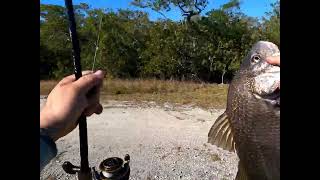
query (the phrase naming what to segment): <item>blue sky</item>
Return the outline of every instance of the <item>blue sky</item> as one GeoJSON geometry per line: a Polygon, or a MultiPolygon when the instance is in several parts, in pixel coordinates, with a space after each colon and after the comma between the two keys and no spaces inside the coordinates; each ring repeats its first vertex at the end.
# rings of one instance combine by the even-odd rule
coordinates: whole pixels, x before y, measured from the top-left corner
{"type": "MultiPolygon", "coordinates": [[[[73,4],[85,3],[89,4],[92,8],[109,8],[115,10],[119,9],[123,9],[142,10],[148,13],[151,20],[155,20],[163,17],[159,14],[149,9],[141,9],[129,4],[133,0],[77,0],[73,0],[73,4]]],[[[256,17],[260,19],[261,17],[265,15],[265,12],[271,11],[271,6],[269,5],[277,0],[240,0],[241,4],[240,9],[246,14],[250,16],[256,17]]],[[[219,7],[225,3],[229,0],[210,0],[208,5],[202,14],[214,8],[215,9],[219,7]]],[[[175,8],[170,11],[164,13],[167,17],[173,20],[181,20],[182,18],[179,8],[175,8]]],[[[41,0],[41,3],[46,4],[53,4],[60,5],[64,6],[64,0],[41,0]]]]}

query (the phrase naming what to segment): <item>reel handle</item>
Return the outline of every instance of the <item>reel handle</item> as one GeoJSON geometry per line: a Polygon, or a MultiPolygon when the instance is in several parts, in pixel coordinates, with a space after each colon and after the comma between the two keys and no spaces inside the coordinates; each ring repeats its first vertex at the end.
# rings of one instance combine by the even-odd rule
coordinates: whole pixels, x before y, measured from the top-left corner
{"type": "Polygon", "coordinates": [[[65,172],[69,174],[77,174],[75,173],[80,172],[80,167],[78,166],[73,165],[71,162],[67,161],[63,163],[62,167],[65,172]]]}

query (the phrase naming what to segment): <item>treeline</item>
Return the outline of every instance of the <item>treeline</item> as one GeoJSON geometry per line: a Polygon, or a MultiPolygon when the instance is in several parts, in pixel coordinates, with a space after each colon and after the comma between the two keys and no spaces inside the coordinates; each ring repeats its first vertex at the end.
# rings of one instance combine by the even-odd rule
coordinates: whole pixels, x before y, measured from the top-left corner
{"type": "MultiPolygon", "coordinates": [[[[94,57],[96,57],[95,69],[102,69],[106,71],[109,77],[120,78],[151,78],[185,80],[191,80],[224,83],[229,81],[237,70],[242,59],[254,43],[259,40],[267,40],[275,43],[280,47],[280,19],[279,2],[272,4],[273,11],[266,13],[266,17],[261,21],[247,16],[240,11],[239,4],[231,1],[218,9],[210,10],[205,16],[193,15],[188,16],[184,21],[177,22],[167,19],[151,21],[146,13],[141,11],[121,10],[116,11],[90,8],[87,4],[75,5],[75,10],[81,49],[82,69],[92,69],[94,57]]],[[[41,4],[40,19],[40,79],[50,79],[59,78],[73,72],[73,67],[71,55],[71,44],[68,29],[68,22],[65,8],[61,6],[41,4]]]]}

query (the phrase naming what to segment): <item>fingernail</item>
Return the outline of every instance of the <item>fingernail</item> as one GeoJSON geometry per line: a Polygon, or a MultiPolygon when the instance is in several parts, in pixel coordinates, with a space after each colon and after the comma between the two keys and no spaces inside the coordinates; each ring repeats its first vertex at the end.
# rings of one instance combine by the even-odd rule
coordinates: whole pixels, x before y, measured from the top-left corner
{"type": "Polygon", "coordinates": [[[94,74],[98,76],[99,78],[103,78],[104,76],[104,75],[103,71],[99,70],[94,73],[94,74]]]}

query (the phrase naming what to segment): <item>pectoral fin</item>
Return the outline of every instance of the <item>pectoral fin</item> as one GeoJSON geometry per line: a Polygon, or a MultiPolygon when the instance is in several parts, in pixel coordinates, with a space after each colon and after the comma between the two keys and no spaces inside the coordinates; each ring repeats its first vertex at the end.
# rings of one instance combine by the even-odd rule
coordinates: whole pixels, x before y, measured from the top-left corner
{"type": "Polygon", "coordinates": [[[226,112],[223,113],[223,114],[219,116],[211,128],[208,134],[208,143],[210,143],[217,146],[229,151],[234,152],[235,152],[235,144],[229,121],[226,112]]]}

